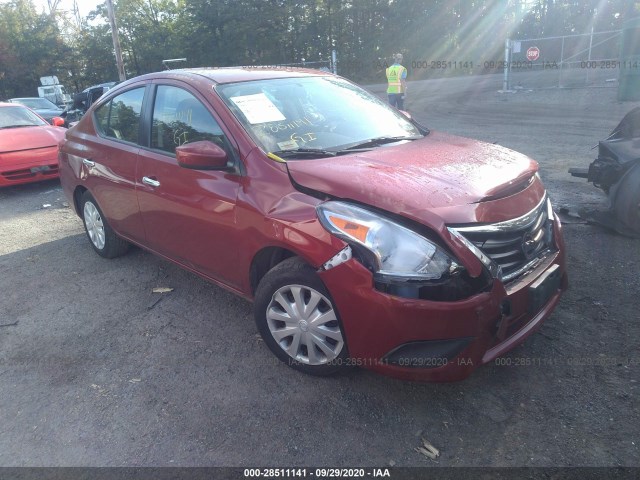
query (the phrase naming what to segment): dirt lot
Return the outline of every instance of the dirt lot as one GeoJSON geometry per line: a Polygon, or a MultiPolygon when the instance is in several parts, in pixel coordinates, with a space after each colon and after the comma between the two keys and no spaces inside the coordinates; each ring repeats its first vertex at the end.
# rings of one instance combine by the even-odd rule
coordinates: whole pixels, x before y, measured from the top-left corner
{"type": "MultiPolygon", "coordinates": [[[[454,384],[419,384],[400,382],[357,369],[329,379],[310,378],[277,363],[257,336],[248,303],[139,249],[111,262],[95,255],[56,181],[0,191],[0,466],[82,465],[91,466],[239,466],[272,465],[357,466],[640,466],[638,314],[640,243],[576,221],[564,225],[569,260],[570,288],[555,313],[537,334],[498,363],[480,368],[466,381],[454,384]],[[423,435],[442,452],[435,462],[413,451],[423,435]],[[175,290],[160,297],[151,288],[167,286],[175,290]]],[[[586,166],[595,155],[589,148],[606,135],[635,103],[617,103],[614,88],[566,89],[521,90],[514,94],[497,94],[502,78],[488,76],[411,82],[407,109],[432,128],[492,141],[521,151],[540,161],[541,175],[557,205],[604,204],[604,195],[591,186],[566,174],[568,166],[586,166]]]]}

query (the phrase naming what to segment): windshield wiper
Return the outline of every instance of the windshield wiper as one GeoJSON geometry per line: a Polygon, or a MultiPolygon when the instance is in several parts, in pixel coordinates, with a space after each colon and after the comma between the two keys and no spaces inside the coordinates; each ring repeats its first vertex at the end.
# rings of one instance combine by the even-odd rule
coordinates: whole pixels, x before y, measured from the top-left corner
{"type": "Polygon", "coordinates": [[[404,140],[415,140],[423,137],[412,136],[414,137],[397,136],[399,137],[379,137],[370,139],[353,144],[349,144],[341,148],[329,150],[316,148],[307,148],[301,147],[294,149],[269,152],[283,158],[287,157],[302,156],[311,156],[332,157],[345,154],[353,153],[359,151],[368,151],[372,148],[382,145],[386,143],[391,143],[404,140]]]}
{"type": "Polygon", "coordinates": [[[336,156],[336,152],[323,149],[311,148],[307,148],[301,147],[296,149],[273,151],[275,152],[269,152],[281,157],[289,157],[301,155],[306,156],[336,156]]]}
{"type": "Polygon", "coordinates": [[[387,143],[391,143],[403,140],[415,140],[421,138],[416,136],[411,137],[401,136],[391,137],[383,136],[366,140],[353,144],[343,147],[341,151],[347,150],[351,150],[359,148],[368,147],[376,147],[387,143]]]}

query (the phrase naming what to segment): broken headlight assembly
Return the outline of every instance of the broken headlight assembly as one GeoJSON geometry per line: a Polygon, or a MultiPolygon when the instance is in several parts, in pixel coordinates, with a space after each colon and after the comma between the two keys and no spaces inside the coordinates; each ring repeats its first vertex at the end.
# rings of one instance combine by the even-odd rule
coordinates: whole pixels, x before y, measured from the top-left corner
{"type": "Polygon", "coordinates": [[[350,245],[354,250],[354,256],[373,272],[375,281],[385,284],[393,283],[420,286],[427,284],[437,284],[461,272],[463,268],[446,252],[436,244],[418,233],[376,213],[347,203],[336,201],[330,201],[317,206],[319,221],[327,230],[350,245]]]}

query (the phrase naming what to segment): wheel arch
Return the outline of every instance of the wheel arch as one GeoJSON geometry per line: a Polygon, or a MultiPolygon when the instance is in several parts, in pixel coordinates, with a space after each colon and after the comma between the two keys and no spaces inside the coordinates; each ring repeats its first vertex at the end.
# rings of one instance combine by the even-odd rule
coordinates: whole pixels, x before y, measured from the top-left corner
{"type": "Polygon", "coordinates": [[[73,193],[73,201],[75,210],[77,215],[82,218],[81,200],[83,195],[88,189],[82,185],[77,185],[73,193]]]}
{"type": "Polygon", "coordinates": [[[278,246],[269,246],[261,249],[254,255],[250,265],[249,276],[251,295],[255,295],[257,289],[260,282],[265,275],[269,271],[277,265],[287,259],[293,257],[298,257],[309,263],[304,257],[289,249],[278,246]]]}

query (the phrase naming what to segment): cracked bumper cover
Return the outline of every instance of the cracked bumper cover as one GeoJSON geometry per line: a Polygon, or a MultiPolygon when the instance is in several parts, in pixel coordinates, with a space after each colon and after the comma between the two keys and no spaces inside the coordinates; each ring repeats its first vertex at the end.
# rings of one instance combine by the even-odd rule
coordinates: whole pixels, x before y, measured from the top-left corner
{"type": "Polygon", "coordinates": [[[416,381],[457,381],[465,378],[477,367],[492,361],[521,343],[537,330],[554,309],[568,284],[565,266],[564,247],[560,239],[559,250],[550,255],[533,271],[505,286],[501,281],[495,280],[490,290],[460,301],[446,302],[404,298],[383,293],[374,288],[372,274],[356,260],[352,258],[328,270],[319,273],[330,292],[340,315],[352,363],[397,378],[416,381]],[[560,276],[560,286],[543,305],[531,312],[530,287],[550,269],[556,270],[560,276]],[[505,302],[509,307],[505,314],[505,302]]]}

